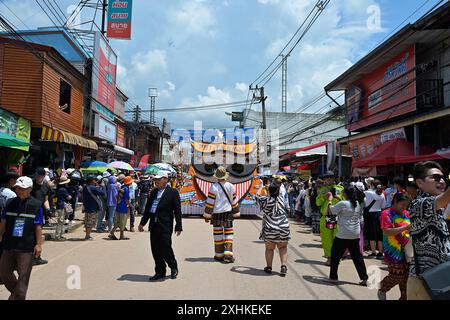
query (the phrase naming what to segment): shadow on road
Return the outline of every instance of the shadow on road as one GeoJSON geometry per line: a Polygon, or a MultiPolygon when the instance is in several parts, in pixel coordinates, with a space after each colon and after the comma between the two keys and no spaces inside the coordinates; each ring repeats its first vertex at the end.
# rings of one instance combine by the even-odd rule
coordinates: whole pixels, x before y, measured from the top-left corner
{"type": "Polygon", "coordinates": [[[319,244],[306,243],[304,244],[299,245],[299,247],[304,248],[320,248],[321,250],[322,246],[323,245],[319,244]]]}
{"type": "Polygon", "coordinates": [[[344,281],[338,281],[337,283],[333,283],[329,281],[329,279],[325,277],[321,277],[309,276],[305,275],[304,277],[303,275],[303,279],[309,282],[317,284],[329,286],[344,285],[344,284],[355,285],[359,286],[358,284],[350,282],[344,281]]]}
{"type": "Polygon", "coordinates": [[[296,263],[300,263],[312,265],[319,265],[326,266],[326,263],[322,261],[311,260],[307,259],[299,259],[295,260],[296,263]]]}
{"type": "Polygon", "coordinates": [[[264,244],[265,242],[261,240],[255,240],[257,241],[252,241],[253,243],[260,244],[264,244]]]}
{"type": "Polygon", "coordinates": [[[186,258],[185,261],[190,262],[213,262],[211,263],[217,262],[213,259],[215,258],[207,257],[200,257],[196,258],[186,258]]]}
{"type": "Polygon", "coordinates": [[[311,234],[311,232],[309,231],[297,231],[297,233],[307,234],[311,234]]]}
{"type": "Polygon", "coordinates": [[[121,281],[140,282],[149,282],[149,275],[145,275],[129,274],[124,274],[126,275],[122,275],[119,279],[116,280],[121,281]]]}
{"type": "Polygon", "coordinates": [[[259,269],[251,267],[239,266],[235,266],[230,269],[231,272],[248,275],[255,276],[263,276],[267,277],[268,276],[279,275],[279,273],[273,271],[271,275],[265,273],[263,269],[259,269]]]}

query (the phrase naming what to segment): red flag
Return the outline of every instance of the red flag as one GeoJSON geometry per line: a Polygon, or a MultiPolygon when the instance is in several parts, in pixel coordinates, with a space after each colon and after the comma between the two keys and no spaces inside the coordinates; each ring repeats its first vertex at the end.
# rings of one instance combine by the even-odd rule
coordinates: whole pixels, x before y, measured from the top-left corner
{"type": "Polygon", "coordinates": [[[138,168],[141,169],[145,168],[149,164],[150,160],[150,155],[147,154],[143,156],[140,161],[139,164],[138,168]]]}

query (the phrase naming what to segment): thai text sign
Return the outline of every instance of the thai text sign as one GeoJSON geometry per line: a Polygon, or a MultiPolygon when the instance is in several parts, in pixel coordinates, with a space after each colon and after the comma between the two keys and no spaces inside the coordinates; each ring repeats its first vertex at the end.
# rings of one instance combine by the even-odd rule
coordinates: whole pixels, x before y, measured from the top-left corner
{"type": "MultiPolygon", "coordinates": [[[[415,46],[413,45],[405,51],[372,72],[360,79],[357,85],[361,88],[364,95],[364,104],[362,112],[360,116],[354,116],[353,121],[347,120],[348,127],[349,131],[356,131],[362,128],[394,118],[398,116],[416,111],[416,97],[415,46]]],[[[347,114],[351,113],[356,115],[357,105],[357,98],[354,105],[351,106],[347,105],[347,114]]]]}
{"type": "Polygon", "coordinates": [[[107,42],[103,35],[97,31],[95,39],[95,48],[92,75],[92,97],[101,104],[111,111],[114,112],[115,97],[116,91],[117,56],[107,42]]]}
{"type": "Polygon", "coordinates": [[[109,38],[122,39],[131,39],[132,0],[109,0],[108,17],[108,22],[107,35],[109,38]]]}

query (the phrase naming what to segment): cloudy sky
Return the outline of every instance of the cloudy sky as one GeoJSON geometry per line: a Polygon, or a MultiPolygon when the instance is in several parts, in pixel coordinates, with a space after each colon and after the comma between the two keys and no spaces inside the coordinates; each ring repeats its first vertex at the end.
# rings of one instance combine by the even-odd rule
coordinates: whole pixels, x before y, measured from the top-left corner
{"type": "MultiPolygon", "coordinates": [[[[146,107],[150,104],[146,92],[150,86],[160,89],[156,108],[178,108],[246,100],[249,86],[278,54],[300,25],[317,1],[311,0],[133,0],[133,29],[131,41],[110,40],[119,57],[118,85],[136,103],[146,107]]],[[[331,0],[330,4],[292,54],[288,61],[289,96],[288,111],[295,111],[323,91],[323,87],[365,55],[396,28],[421,5],[425,5],[406,22],[413,22],[439,1],[435,0],[378,0],[331,0]],[[380,26],[376,24],[377,7],[380,13],[380,26]]],[[[0,0],[0,12],[21,29],[53,25],[34,0],[0,0]],[[8,8],[18,16],[12,15],[8,8]]],[[[197,112],[157,113],[156,118],[161,123],[163,117],[167,118],[173,128],[192,128],[194,120],[201,120],[206,128],[228,128],[234,125],[224,111],[240,111],[239,108],[197,112]]],[[[269,111],[281,111],[281,72],[278,72],[266,87],[269,111]]],[[[71,5],[77,4],[78,0],[56,0],[63,10],[70,12],[71,5]]],[[[321,109],[328,101],[324,99],[307,111],[313,112],[321,109]]],[[[82,21],[92,19],[92,11],[87,10],[81,14],[82,21]]]]}

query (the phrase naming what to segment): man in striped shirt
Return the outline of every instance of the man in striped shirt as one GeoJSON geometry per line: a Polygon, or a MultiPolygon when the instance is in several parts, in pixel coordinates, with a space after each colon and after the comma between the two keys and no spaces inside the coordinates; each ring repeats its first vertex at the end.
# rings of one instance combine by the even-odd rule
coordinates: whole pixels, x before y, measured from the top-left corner
{"type": "Polygon", "coordinates": [[[234,186],[230,183],[226,181],[228,177],[228,173],[224,167],[219,167],[216,171],[214,176],[218,179],[218,182],[212,185],[209,191],[204,214],[211,215],[211,223],[213,226],[215,250],[215,254],[214,259],[218,261],[222,261],[226,263],[231,263],[235,261],[232,248],[234,235],[233,223],[233,219],[239,216],[239,205],[234,186]]]}

